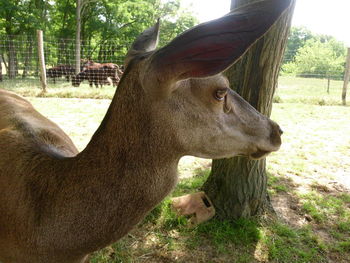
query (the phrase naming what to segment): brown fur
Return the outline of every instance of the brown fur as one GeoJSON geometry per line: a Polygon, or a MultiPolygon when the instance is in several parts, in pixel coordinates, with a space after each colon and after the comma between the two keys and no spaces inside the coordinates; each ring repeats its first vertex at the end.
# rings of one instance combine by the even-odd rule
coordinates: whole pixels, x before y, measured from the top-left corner
{"type": "MultiPolygon", "coordinates": [[[[236,57],[247,49],[254,39],[242,44],[242,50],[225,44],[222,48],[212,45],[212,41],[217,44],[217,34],[224,39],[227,31],[229,37],[236,37],[230,30],[245,11],[240,10],[239,17],[234,14],[222,18],[231,20],[226,26],[219,20],[212,22],[209,30],[201,25],[195,28],[196,38],[204,36],[205,40],[194,43],[198,56],[204,55],[206,59],[193,60],[191,52],[183,52],[182,48],[193,50],[192,33],[186,33],[175,40],[185,44],[177,47],[168,46],[156,52],[151,52],[157,41],[159,24],[148,30],[132,45],[136,52],[130,52],[126,70],[104,119],[85,149],[79,153],[67,135],[55,124],[40,114],[24,99],[8,91],[0,91],[0,260],[4,263],[73,263],[84,262],[89,254],[118,240],[134,227],[142,218],[172,190],[177,181],[177,165],[180,158],[185,155],[213,158],[228,157],[239,154],[251,155],[262,152],[266,154],[279,148],[281,143],[279,126],[259,113],[234,92],[229,90],[227,80],[219,74],[213,73],[223,71],[227,63],[212,63],[207,54],[208,45],[214,49],[208,53],[214,60],[218,52],[238,53],[236,57]],[[222,101],[215,97],[218,91],[228,92],[222,101]],[[161,62],[169,57],[173,58],[172,63],[163,66],[161,62]],[[188,75],[197,78],[188,80],[188,75]]],[[[265,33],[282,10],[275,7],[283,0],[263,1],[267,6],[254,5],[254,10],[274,10],[274,17],[265,20],[265,33]]],[[[243,32],[253,32],[248,25],[244,21],[243,32]]],[[[248,17],[247,21],[251,21],[256,16],[248,17]]],[[[263,34],[258,30],[257,37],[263,34]]]]}
{"type": "Polygon", "coordinates": [[[75,69],[73,66],[67,65],[60,65],[47,69],[46,73],[47,77],[53,79],[53,82],[56,83],[56,79],[58,78],[65,77],[67,81],[69,81],[71,77],[75,75],[75,69]]]}
{"type": "Polygon", "coordinates": [[[111,79],[113,86],[117,86],[120,80],[120,76],[121,72],[118,65],[111,63],[104,63],[102,64],[93,62],[85,66],[82,72],[81,72],[72,78],[72,85],[76,87],[80,85],[80,84],[83,80],[87,80],[92,88],[93,83],[94,83],[97,89],[99,84],[102,89],[103,84],[109,83],[109,79],[111,79]]]}

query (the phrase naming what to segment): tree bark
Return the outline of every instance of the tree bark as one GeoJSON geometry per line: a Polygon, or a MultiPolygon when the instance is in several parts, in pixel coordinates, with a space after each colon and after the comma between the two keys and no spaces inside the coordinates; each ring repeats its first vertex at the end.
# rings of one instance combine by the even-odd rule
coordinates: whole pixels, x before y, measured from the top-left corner
{"type": "Polygon", "coordinates": [[[80,40],[81,34],[81,20],[82,4],[82,0],[77,0],[76,3],[76,36],[75,55],[75,73],[78,74],[80,73],[81,63],[81,38],[80,40]]]}
{"type": "Polygon", "coordinates": [[[347,56],[345,70],[344,81],[342,93],[342,103],[345,107],[346,103],[346,99],[347,89],[350,77],[350,46],[347,50],[347,56]]]}
{"type": "Polygon", "coordinates": [[[4,54],[1,54],[1,58],[3,63],[5,67],[5,71],[8,72],[8,63],[7,65],[6,60],[4,54]]]}
{"type": "Polygon", "coordinates": [[[2,53],[0,56],[0,82],[4,81],[3,80],[2,71],[2,53]]]}
{"type": "MultiPolygon", "coordinates": [[[[231,159],[213,160],[211,173],[203,186],[203,189],[209,197],[216,208],[217,216],[221,219],[234,219],[253,216],[272,207],[268,196],[267,189],[266,160],[251,160],[245,157],[236,157],[231,159]]],[[[231,87],[260,112],[270,117],[272,107],[272,100],[277,84],[278,76],[286,44],[291,22],[292,15],[294,10],[295,1],[293,1],[291,8],[280,18],[270,31],[251,48],[240,60],[227,70],[226,74],[230,82],[231,87]]],[[[231,9],[256,1],[257,0],[232,0],[231,5],[231,9]]]]}
{"type": "Polygon", "coordinates": [[[22,75],[22,77],[24,80],[27,76],[29,69],[31,65],[33,49],[33,41],[32,39],[28,37],[27,40],[28,41],[27,54],[25,57],[24,68],[22,75]]]}
{"type": "Polygon", "coordinates": [[[17,62],[15,46],[14,41],[13,39],[9,39],[8,44],[8,76],[10,79],[14,79],[16,77],[17,73],[17,62]]]}

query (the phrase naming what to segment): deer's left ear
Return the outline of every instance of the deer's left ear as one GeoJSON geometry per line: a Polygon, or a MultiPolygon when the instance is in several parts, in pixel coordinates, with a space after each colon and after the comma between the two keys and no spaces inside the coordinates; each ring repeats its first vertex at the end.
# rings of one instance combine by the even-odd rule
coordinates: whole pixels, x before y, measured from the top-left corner
{"type": "Polygon", "coordinates": [[[147,29],[139,35],[135,41],[133,43],[126,56],[124,63],[124,67],[126,68],[129,63],[136,55],[148,52],[155,50],[158,44],[159,38],[159,31],[160,21],[159,18],[155,25],[147,29]]]}
{"type": "Polygon", "coordinates": [[[248,49],[252,45],[267,32],[286,9],[290,6],[291,0],[266,0],[244,6],[233,11],[224,17],[205,23],[199,25],[185,32],[176,38],[166,46],[155,52],[149,59],[148,69],[146,74],[147,78],[152,80],[152,85],[156,82],[165,89],[169,89],[173,88],[171,84],[179,80],[190,78],[201,78],[211,76],[219,73],[223,71],[240,58],[248,49]]]}

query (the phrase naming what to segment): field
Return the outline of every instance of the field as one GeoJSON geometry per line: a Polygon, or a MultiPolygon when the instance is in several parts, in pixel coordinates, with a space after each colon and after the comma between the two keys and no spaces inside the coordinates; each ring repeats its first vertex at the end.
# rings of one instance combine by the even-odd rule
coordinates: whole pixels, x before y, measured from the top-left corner
{"type": "MultiPolygon", "coordinates": [[[[119,242],[94,254],[91,259],[91,263],[134,262],[184,262],[219,263],[248,262],[315,262],[350,262],[350,108],[341,106],[342,81],[331,81],[330,94],[326,93],[328,81],[320,79],[310,79],[287,77],[281,77],[273,108],[272,118],[278,122],[284,131],[281,150],[267,157],[269,184],[269,191],[277,216],[265,215],[259,218],[243,219],[233,222],[219,222],[215,219],[190,229],[185,218],[177,218],[169,207],[169,197],[152,211],[141,224],[119,242]]],[[[60,125],[71,137],[79,149],[83,149],[101,120],[110,102],[113,92],[113,87],[105,87],[102,91],[84,86],[78,89],[73,88],[67,83],[50,85],[48,94],[42,94],[33,82],[22,83],[18,82],[7,83],[3,82],[0,86],[26,95],[39,111],[60,125]]],[[[180,181],[172,196],[195,192],[206,179],[210,170],[210,161],[191,157],[183,157],[179,167],[180,181]]]]}

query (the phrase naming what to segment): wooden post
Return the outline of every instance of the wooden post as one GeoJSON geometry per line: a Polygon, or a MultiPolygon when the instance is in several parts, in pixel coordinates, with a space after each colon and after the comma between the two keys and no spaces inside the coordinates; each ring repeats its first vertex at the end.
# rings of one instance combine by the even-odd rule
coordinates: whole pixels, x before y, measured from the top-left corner
{"type": "Polygon", "coordinates": [[[76,0],[76,37],[75,56],[75,73],[78,74],[80,73],[81,61],[81,41],[80,37],[81,31],[81,20],[82,4],[81,0],[76,0]]]}
{"type": "Polygon", "coordinates": [[[2,72],[2,55],[0,55],[0,82],[3,81],[2,72]]]}
{"type": "Polygon", "coordinates": [[[350,75],[350,46],[347,50],[347,57],[345,70],[344,81],[342,93],[342,103],[345,107],[346,103],[346,97],[347,89],[349,81],[350,75]]]}
{"type": "Polygon", "coordinates": [[[44,53],[43,36],[43,31],[41,30],[37,30],[38,48],[38,53],[40,65],[41,80],[42,88],[42,92],[45,93],[47,88],[46,72],[45,61],[44,53]]]}
{"type": "Polygon", "coordinates": [[[328,75],[327,88],[327,92],[329,95],[330,91],[330,75],[328,75]]]}

